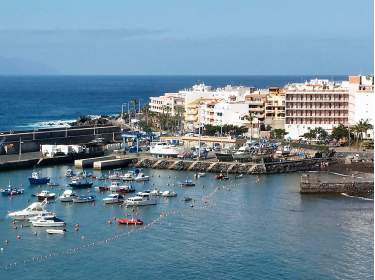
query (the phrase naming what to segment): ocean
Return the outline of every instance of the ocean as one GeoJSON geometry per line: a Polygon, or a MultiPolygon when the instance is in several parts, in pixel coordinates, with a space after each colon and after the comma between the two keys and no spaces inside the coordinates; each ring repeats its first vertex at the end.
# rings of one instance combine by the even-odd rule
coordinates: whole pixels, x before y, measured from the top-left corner
{"type": "MultiPolygon", "coordinates": [[[[298,191],[300,174],[279,174],[264,176],[246,176],[236,180],[233,175],[229,181],[218,181],[214,179],[215,173],[195,180],[196,187],[180,188],[177,183],[189,178],[194,180],[192,172],[143,169],[144,174],[152,176],[149,183],[132,183],[138,191],[155,188],[177,191],[178,197],[165,199],[160,198],[157,205],[141,207],[135,212],[117,205],[105,206],[101,200],[107,195],[92,191],[97,197],[96,204],[79,204],[53,202],[47,207],[67,223],[67,233],[63,235],[48,235],[43,228],[35,228],[17,223],[13,225],[5,213],[10,210],[22,209],[36,199],[30,195],[46,188],[58,194],[63,191],[63,187],[33,187],[28,185],[27,178],[32,170],[24,170],[0,173],[0,186],[7,185],[10,179],[12,184],[25,186],[25,194],[11,198],[0,196],[0,279],[114,279],[307,279],[373,279],[373,201],[339,195],[301,195],[298,191]],[[117,225],[113,219],[126,214],[142,219],[146,225],[139,227],[117,225]],[[183,202],[186,196],[193,198],[193,202],[183,202]],[[80,225],[80,231],[73,230],[75,223],[80,225]]],[[[50,176],[62,186],[68,183],[64,173],[69,166],[56,166],[40,169],[43,175],[50,176]]],[[[95,182],[95,186],[109,184],[109,182],[95,182]]],[[[79,194],[87,194],[88,190],[80,190],[79,194]]],[[[101,171],[94,171],[94,175],[101,175],[101,171]]]]}
{"type": "MultiPolygon", "coordinates": [[[[189,88],[194,84],[203,82],[214,87],[220,87],[230,84],[234,85],[253,86],[259,88],[265,88],[271,86],[282,86],[291,82],[301,82],[317,76],[0,76],[0,98],[2,105],[0,112],[0,130],[19,130],[63,126],[83,115],[107,115],[121,112],[121,104],[127,102],[133,98],[140,99],[142,104],[148,103],[150,96],[157,96],[167,92],[173,92],[185,88],[189,88]]],[[[346,79],[346,76],[319,76],[323,78],[338,80],[346,79]]]]}

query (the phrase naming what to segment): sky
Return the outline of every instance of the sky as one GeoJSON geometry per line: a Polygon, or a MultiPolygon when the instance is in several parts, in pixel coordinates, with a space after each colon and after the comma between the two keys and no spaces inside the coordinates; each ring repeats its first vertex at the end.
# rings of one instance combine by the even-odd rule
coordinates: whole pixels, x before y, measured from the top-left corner
{"type": "Polygon", "coordinates": [[[374,35],[373,14],[373,0],[184,0],[108,0],[66,0],[62,1],[42,0],[0,0],[0,75],[33,75],[37,74],[68,75],[294,75],[368,74],[373,72],[374,55],[373,50],[374,35]]]}

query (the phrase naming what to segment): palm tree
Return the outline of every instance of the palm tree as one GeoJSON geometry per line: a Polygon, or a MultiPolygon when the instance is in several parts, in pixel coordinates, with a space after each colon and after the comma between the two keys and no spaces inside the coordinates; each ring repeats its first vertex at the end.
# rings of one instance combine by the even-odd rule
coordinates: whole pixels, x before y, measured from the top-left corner
{"type": "Polygon", "coordinates": [[[252,123],[254,118],[253,113],[249,112],[249,114],[245,116],[244,115],[244,119],[250,122],[250,141],[252,138],[252,130],[253,126],[252,123]]]}

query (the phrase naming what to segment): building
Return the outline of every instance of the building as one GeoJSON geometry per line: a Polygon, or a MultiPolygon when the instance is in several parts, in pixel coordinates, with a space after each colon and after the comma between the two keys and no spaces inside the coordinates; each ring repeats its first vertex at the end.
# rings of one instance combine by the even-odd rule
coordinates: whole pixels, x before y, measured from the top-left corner
{"type": "Polygon", "coordinates": [[[287,85],[285,89],[285,111],[286,113],[285,128],[289,138],[297,139],[310,130],[319,127],[321,127],[329,132],[336,126],[340,124],[347,125],[353,121],[354,108],[350,102],[354,99],[349,97],[351,93],[347,86],[343,86],[341,82],[334,82],[327,80],[316,79],[303,83],[296,83],[287,85]]]}
{"type": "Polygon", "coordinates": [[[179,92],[180,93],[165,93],[164,95],[157,97],[150,97],[149,110],[153,112],[160,113],[171,114],[169,115],[173,116],[179,113],[179,111],[183,111],[182,109],[184,108],[185,98],[184,94],[179,92]]]}
{"type": "Polygon", "coordinates": [[[270,93],[269,93],[266,98],[265,109],[265,119],[264,123],[267,127],[269,125],[273,129],[284,129],[285,123],[285,96],[284,92],[280,91],[280,88],[275,91],[271,91],[271,87],[270,89],[270,93]]]}

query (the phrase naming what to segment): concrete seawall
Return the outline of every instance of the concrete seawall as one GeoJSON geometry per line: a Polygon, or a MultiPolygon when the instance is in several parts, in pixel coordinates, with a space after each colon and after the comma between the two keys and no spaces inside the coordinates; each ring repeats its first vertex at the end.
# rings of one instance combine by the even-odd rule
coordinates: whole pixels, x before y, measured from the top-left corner
{"type": "Polygon", "coordinates": [[[316,177],[304,174],[301,178],[300,187],[300,193],[305,194],[320,194],[325,193],[338,194],[345,193],[349,195],[361,196],[368,197],[373,197],[374,191],[374,181],[359,181],[354,178],[351,181],[350,179],[345,181],[344,180],[334,179],[329,181],[327,180],[323,181],[316,177]]]}

